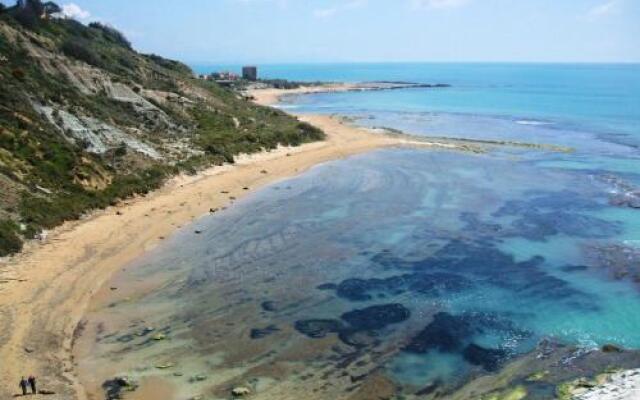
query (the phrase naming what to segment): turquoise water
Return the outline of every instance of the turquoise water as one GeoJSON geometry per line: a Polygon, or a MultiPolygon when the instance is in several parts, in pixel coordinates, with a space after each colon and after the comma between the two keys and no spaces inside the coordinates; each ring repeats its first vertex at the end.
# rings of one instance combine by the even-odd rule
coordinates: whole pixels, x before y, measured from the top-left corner
{"type": "MultiPolygon", "coordinates": [[[[638,134],[640,127],[640,64],[495,64],[491,63],[461,64],[438,63],[432,64],[397,64],[264,65],[259,68],[261,76],[267,78],[283,78],[302,81],[404,81],[420,83],[447,83],[453,87],[440,90],[412,90],[322,95],[301,99],[303,106],[308,98],[312,103],[311,109],[341,112],[387,112],[392,111],[461,113],[488,116],[502,116],[518,120],[539,119],[543,122],[563,122],[585,127],[597,126],[602,134],[638,134]]],[[[239,70],[239,66],[194,66],[195,71],[206,72],[221,69],[239,70]]]]}
{"type": "Polygon", "coordinates": [[[280,106],[300,112],[333,113],[354,116],[360,125],[393,127],[412,134],[510,140],[568,146],[572,153],[521,149],[477,154],[410,149],[383,150],[319,166],[301,176],[269,186],[219,214],[203,218],[117,278],[121,284],[164,274],[172,276],[172,283],[132,301],[115,304],[94,316],[94,324],[115,319],[123,323],[105,327],[110,334],[99,338],[95,357],[111,358],[124,348],[134,352],[131,342],[117,339],[135,334],[144,323],[160,327],[182,345],[144,344],[144,357],[156,360],[170,355],[183,369],[219,377],[202,385],[216,388],[258,378],[264,395],[304,389],[318,398],[347,398],[350,391],[363,389],[357,377],[383,373],[405,394],[433,385],[452,388],[479,374],[495,373],[512,359],[532,351],[543,338],[591,350],[607,343],[640,349],[640,211],[627,202],[640,187],[640,67],[631,65],[395,65],[281,66],[266,70],[282,78],[318,80],[396,80],[453,84],[452,88],[321,94],[289,98],[280,106]],[[149,313],[162,304],[162,313],[149,313]]]}

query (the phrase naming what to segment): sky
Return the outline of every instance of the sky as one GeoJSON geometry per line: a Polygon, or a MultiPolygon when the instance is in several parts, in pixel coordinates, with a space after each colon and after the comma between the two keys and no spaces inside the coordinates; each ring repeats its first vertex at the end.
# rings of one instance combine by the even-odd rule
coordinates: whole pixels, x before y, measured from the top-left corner
{"type": "Polygon", "coordinates": [[[67,15],[86,23],[96,20],[110,24],[124,32],[138,50],[181,60],[193,64],[356,62],[462,62],[640,62],[640,0],[133,0],[59,0],[67,15]]]}

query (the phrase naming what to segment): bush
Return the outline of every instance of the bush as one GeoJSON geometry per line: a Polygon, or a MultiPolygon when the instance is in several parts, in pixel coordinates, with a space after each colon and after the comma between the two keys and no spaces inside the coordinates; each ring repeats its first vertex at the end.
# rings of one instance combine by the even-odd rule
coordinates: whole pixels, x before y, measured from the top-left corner
{"type": "Polygon", "coordinates": [[[219,156],[226,162],[230,164],[235,164],[235,159],[233,153],[227,149],[223,146],[210,145],[205,145],[205,151],[209,154],[215,156],[219,156]]]}
{"type": "Polygon", "coordinates": [[[150,54],[145,56],[156,64],[164,68],[183,74],[190,75],[193,73],[190,67],[178,61],[167,59],[162,57],[155,54],[150,54]]]}
{"type": "Polygon", "coordinates": [[[26,76],[25,72],[21,69],[17,68],[12,70],[12,76],[16,79],[23,82],[26,76]]]}
{"type": "Polygon", "coordinates": [[[69,57],[71,57],[97,67],[101,67],[102,64],[100,56],[92,49],[90,44],[88,41],[78,38],[71,38],[64,42],[61,47],[62,52],[69,57]]]}
{"type": "Polygon", "coordinates": [[[5,220],[0,220],[0,258],[11,254],[16,253],[22,250],[23,243],[19,236],[16,234],[17,228],[16,224],[11,221],[5,220]]]}
{"type": "Polygon", "coordinates": [[[100,31],[104,36],[107,40],[124,47],[128,49],[132,49],[132,46],[130,42],[126,37],[126,36],[116,29],[112,27],[102,23],[98,22],[89,23],[89,27],[100,31]]]}
{"type": "Polygon", "coordinates": [[[115,149],[114,154],[117,157],[122,157],[126,156],[127,152],[127,147],[125,143],[123,142],[115,149]]]}
{"type": "Polygon", "coordinates": [[[309,141],[320,140],[324,138],[325,136],[324,132],[320,129],[306,122],[300,122],[296,125],[303,140],[309,141]]]}

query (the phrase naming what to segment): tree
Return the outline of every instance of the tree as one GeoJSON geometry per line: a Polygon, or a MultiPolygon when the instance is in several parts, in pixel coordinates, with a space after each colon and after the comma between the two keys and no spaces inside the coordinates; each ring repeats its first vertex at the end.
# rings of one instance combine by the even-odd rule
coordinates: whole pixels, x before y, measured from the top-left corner
{"type": "Polygon", "coordinates": [[[39,25],[40,18],[43,14],[45,10],[44,6],[40,0],[19,0],[16,6],[17,10],[16,11],[15,18],[20,24],[29,29],[33,29],[39,25]]]}
{"type": "Polygon", "coordinates": [[[62,13],[62,9],[55,3],[51,1],[50,1],[43,4],[43,10],[46,15],[49,15],[62,13]]]}
{"type": "Polygon", "coordinates": [[[44,6],[41,1],[42,0],[27,0],[23,2],[22,8],[30,10],[36,14],[36,15],[41,16],[44,12],[44,6]]]}

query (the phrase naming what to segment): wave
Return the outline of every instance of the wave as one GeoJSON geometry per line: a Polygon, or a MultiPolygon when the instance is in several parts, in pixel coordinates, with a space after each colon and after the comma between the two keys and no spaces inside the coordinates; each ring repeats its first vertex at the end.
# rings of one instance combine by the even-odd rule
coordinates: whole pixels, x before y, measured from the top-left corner
{"type": "Polygon", "coordinates": [[[552,125],[552,123],[551,122],[536,120],[528,120],[525,119],[521,120],[516,120],[515,123],[520,125],[537,126],[552,125]]]}

